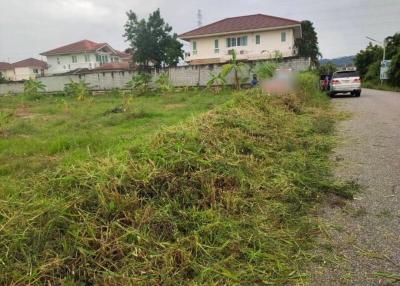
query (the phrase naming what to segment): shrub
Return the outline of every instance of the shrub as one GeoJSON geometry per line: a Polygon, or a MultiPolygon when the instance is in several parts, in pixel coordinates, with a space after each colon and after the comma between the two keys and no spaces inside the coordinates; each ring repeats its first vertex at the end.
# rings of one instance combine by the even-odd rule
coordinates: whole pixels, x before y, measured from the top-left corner
{"type": "Polygon", "coordinates": [[[300,93],[302,95],[306,98],[308,98],[315,94],[319,93],[319,88],[318,77],[315,73],[309,72],[302,72],[297,75],[297,86],[300,93]]]}
{"type": "Polygon", "coordinates": [[[264,80],[273,77],[276,71],[277,67],[277,63],[275,62],[258,62],[255,67],[254,70],[255,74],[256,74],[258,79],[260,80],[264,80]]]}
{"type": "Polygon", "coordinates": [[[170,82],[169,75],[168,73],[164,72],[162,72],[157,78],[155,82],[157,84],[157,88],[160,92],[165,93],[173,91],[173,87],[170,82]]]}
{"type": "Polygon", "coordinates": [[[149,85],[151,81],[152,77],[151,74],[147,73],[135,73],[127,84],[126,86],[133,92],[131,93],[137,93],[138,95],[142,95],[148,92],[149,90],[149,85]]]}
{"type": "Polygon", "coordinates": [[[29,79],[24,82],[24,95],[32,99],[38,99],[40,95],[40,92],[44,92],[46,87],[44,84],[37,80],[33,79],[29,79]]]}
{"type": "Polygon", "coordinates": [[[71,80],[70,83],[65,84],[64,87],[64,91],[65,95],[69,96],[73,96],[77,97],[77,100],[80,101],[86,100],[84,99],[91,94],[90,93],[87,82],[82,81],[76,82],[71,80]]]}

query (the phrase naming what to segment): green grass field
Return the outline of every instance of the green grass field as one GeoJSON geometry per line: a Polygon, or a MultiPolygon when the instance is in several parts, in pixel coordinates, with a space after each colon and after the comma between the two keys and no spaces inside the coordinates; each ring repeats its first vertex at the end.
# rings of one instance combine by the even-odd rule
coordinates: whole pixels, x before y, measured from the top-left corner
{"type": "Polygon", "coordinates": [[[329,156],[335,142],[333,134],[336,115],[331,109],[329,99],[317,91],[316,76],[305,74],[299,77],[300,87],[298,93],[282,96],[269,96],[256,89],[217,95],[196,91],[131,98],[131,102],[125,101],[126,113],[108,112],[124,102],[124,98],[113,94],[89,98],[82,102],[66,97],[43,97],[36,102],[19,96],[0,98],[1,114],[0,139],[0,285],[302,285],[307,279],[306,268],[319,228],[312,214],[316,203],[328,192],[351,197],[351,190],[333,180],[329,156]]]}
{"type": "Polygon", "coordinates": [[[0,188],[21,188],[20,183],[28,176],[59,165],[73,165],[77,162],[92,160],[99,157],[111,155],[123,155],[126,144],[144,144],[148,136],[169,126],[181,123],[213,108],[229,99],[229,93],[216,95],[209,93],[200,93],[191,91],[162,96],[158,95],[131,98],[127,103],[123,96],[112,94],[95,96],[79,102],[75,98],[59,96],[43,96],[38,100],[34,100],[21,96],[14,96],[0,97],[0,188]],[[125,103],[128,111],[121,113],[112,113],[108,111],[125,103]]]}

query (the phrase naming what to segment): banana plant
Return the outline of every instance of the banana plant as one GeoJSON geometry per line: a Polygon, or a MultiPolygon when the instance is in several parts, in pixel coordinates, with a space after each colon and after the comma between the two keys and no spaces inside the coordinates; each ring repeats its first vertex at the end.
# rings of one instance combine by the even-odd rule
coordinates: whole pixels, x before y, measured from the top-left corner
{"type": "Polygon", "coordinates": [[[234,49],[232,52],[232,57],[230,63],[228,64],[223,65],[221,72],[221,77],[226,78],[232,71],[234,74],[234,81],[235,89],[240,90],[241,86],[241,80],[240,75],[241,71],[247,66],[242,62],[238,62],[237,59],[236,51],[234,49]]]}

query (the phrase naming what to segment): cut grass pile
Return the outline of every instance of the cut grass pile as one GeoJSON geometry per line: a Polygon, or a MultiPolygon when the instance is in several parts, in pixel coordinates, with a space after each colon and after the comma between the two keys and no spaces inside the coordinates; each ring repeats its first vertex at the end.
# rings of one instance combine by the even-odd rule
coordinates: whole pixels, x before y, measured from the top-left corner
{"type": "Polygon", "coordinates": [[[63,165],[31,178],[30,189],[2,191],[0,202],[0,284],[77,285],[250,285],[296,283],[304,279],[304,266],[318,228],[310,215],[314,204],[324,192],[342,192],[341,188],[332,179],[328,157],[333,144],[334,115],[325,96],[312,91],[297,95],[277,97],[264,95],[258,90],[236,93],[231,101],[218,108],[182,125],[171,127],[153,136],[149,143],[137,142],[122,146],[128,150],[123,156],[107,155],[71,165],[63,165]]]}

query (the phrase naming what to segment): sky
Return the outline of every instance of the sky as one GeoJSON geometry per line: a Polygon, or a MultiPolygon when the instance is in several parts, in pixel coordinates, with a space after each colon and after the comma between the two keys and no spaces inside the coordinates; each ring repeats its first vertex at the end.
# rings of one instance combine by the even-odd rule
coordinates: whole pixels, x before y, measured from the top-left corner
{"type": "Polygon", "coordinates": [[[283,17],[298,20],[309,20],[313,22],[318,34],[320,49],[324,58],[331,58],[343,56],[354,55],[368,44],[367,36],[381,41],[386,37],[400,31],[400,0],[340,0],[328,1],[306,0],[164,0],[0,0],[0,61],[11,62],[31,57],[41,58],[39,53],[84,39],[88,39],[98,42],[106,42],[116,49],[123,50],[129,46],[123,37],[125,23],[127,19],[126,11],[131,10],[137,13],[138,17],[146,17],[155,9],[160,8],[162,16],[173,28],[176,33],[182,33],[197,27],[197,11],[201,8],[204,25],[224,18],[259,13],[283,17]]]}

